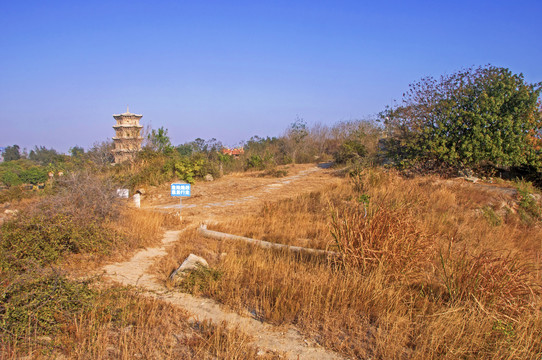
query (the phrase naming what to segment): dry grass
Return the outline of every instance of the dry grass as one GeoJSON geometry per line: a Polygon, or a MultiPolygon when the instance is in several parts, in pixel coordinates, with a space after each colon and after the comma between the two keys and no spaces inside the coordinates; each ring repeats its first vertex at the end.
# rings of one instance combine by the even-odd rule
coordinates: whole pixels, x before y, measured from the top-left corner
{"type": "Polygon", "coordinates": [[[160,243],[165,228],[172,228],[179,225],[178,219],[171,215],[125,206],[120,209],[120,214],[116,219],[105,221],[104,225],[117,235],[114,242],[106,254],[102,253],[87,252],[78,254],[73,254],[65,258],[62,263],[63,268],[75,275],[83,275],[90,270],[98,268],[107,262],[114,261],[120,261],[128,258],[136,251],[141,248],[154,246],[160,243]]]}
{"type": "Polygon", "coordinates": [[[328,187],[325,192],[313,192],[290,199],[286,199],[279,202],[266,202],[258,213],[232,219],[212,226],[215,230],[277,243],[322,249],[335,245],[329,230],[328,220],[331,213],[330,204],[342,202],[345,194],[352,192],[347,184],[337,185],[333,184],[328,187]]]}
{"type": "MultiPolygon", "coordinates": [[[[223,324],[216,326],[211,324],[189,321],[187,312],[158,300],[141,297],[135,291],[123,288],[101,289],[95,298],[93,307],[65,323],[61,334],[57,337],[41,336],[29,336],[20,341],[3,343],[0,359],[15,359],[24,355],[34,359],[57,358],[84,359],[255,359],[258,349],[249,345],[250,337],[237,329],[229,329],[223,324]]],[[[278,358],[277,354],[266,354],[262,359],[278,358]]]]}
{"type": "Polygon", "coordinates": [[[366,170],[356,176],[352,185],[332,186],[323,192],[266,205],[259,214],[236,221],[220,224],[217,230],[268,240],[305,246],[328,247],[334,236],[337,245],[344,255],[343,261],[336,262],[265,250],[236,243],[226,243],[201,238],[194,232],[188,233],[155,270],[164,278],[191,252],[204,256],[221,276],[198,279],[188,291],[211,297],[241,312],[251,311],[257,317],[275,324],[294,324],[317,342],[351,357],[434,359],[480,358],[489,359],[539,359],[542,353],[542,333],[540,260],[542,252],[542,238],[539,222],[525,222],[517,211],[518,201],[507,192],[453,181],[448,182],[432,177],[405,179],[392,172],[366,170]],[[497,223],[483,213],[489,209],[501,220],[497,223]]]}

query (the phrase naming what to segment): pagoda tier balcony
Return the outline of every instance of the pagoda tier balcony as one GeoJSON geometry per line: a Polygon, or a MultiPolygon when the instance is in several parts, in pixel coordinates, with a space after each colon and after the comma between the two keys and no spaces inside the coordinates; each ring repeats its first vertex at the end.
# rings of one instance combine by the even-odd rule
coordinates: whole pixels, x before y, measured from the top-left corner
{"type": "Polygon", "coordinates": [[[135,137],[112,137],[112,140],[129,140],[134,141],[139,140],[143,140],[143,137],[139,136],[135,137]]]}
{"type": "Polygon", "coordinates": [[[143,126],[138,124],[118,124],[113,126],[114,129],[129,128],[143,128],[143,126]]]}
{"type": "Polygon", "coordinates": [[[113,153],[136,153],[140,151],[139,149],[114,149],[110,151],[113,153]]]}

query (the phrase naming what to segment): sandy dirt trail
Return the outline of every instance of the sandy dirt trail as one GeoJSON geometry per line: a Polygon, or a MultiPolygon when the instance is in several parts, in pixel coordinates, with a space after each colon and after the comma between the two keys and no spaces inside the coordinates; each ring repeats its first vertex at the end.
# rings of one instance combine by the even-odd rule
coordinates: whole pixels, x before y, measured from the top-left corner
{"type": "MultiPolygon", "coordinates": [[[[212,299],[195,297],[188,294],[168,290],[164,285],[164,281],[156,278],[148,272],[150,267],[167,253],[167,248],[175,243],[188,227],[184,229],[166,231],[161,246],[138,251],[129,261],[107,265],[103,269],[108,278],[114,282],[139,288],[145,296],[154,297],[183,308],[192,314],[192,319],[198,321],[209,320],[217,324],[224,321],[231,327],[237,327],[242,331],[253,336],[253,344],[263,351],[284,352],[289,359],[342,359],[338,354],[328,351],[302,336],[294,327],[276,327],[259,321],[249,316],[243,316],[226,310],[212,299]]],[[[245,176],[229,176],[214,182],[193,186],[193,197],[183,202],[183,218],[192,226],[205,222],[220,220],[256,209],[264,202],[293,196],[302,193],[316,190],[328,183],[337,181],[330,170],[312,166],[299,166],[292,169],[292,175],[282,178],[253,178],[245,176]]],[[[163,196],[149,198],[148,205],[158,211],[178,211],[178,202],[163,196]]]]}

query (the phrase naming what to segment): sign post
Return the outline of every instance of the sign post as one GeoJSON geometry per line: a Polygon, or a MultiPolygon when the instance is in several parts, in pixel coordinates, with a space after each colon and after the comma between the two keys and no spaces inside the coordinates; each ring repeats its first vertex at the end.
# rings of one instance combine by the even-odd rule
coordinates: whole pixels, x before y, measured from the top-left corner
{"type": "Polygon", "coordinates": [[[182,209],[182,197],[187,197],[191,196],[191,186],[190,184],[180,183],[172,183],[171,186],[171,196],[175,196],[179,197],[180,201],[180,209],[179,214],[181,222],[182,221],[182,217],[181,213],[182,209]]]}

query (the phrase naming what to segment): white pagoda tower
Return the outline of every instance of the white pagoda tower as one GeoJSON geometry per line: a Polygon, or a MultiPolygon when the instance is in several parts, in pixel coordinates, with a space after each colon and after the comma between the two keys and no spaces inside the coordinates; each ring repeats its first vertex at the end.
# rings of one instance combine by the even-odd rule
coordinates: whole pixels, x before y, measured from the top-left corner
{"type": "Polygon", "coordinates": [[[142,115],[130,113],[128,106],[126,112],[122,114],[114,114],[113,116],[117,123],[113,127],[116,133],[116,137],[113,137],[114,145],[113,156],[114,154],[115,164],[121,163],[125,161],[131,161],[135,159],[136,154],[140,151],[143,138],[141,136],[141,130],[143,126],[139,124],[139,121],[142,117],[142,115]]]}

